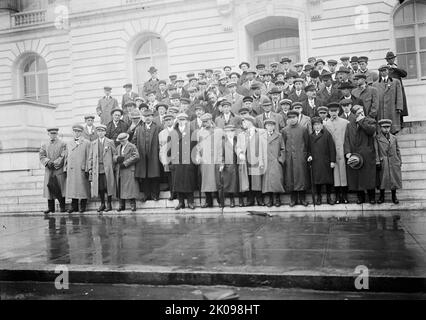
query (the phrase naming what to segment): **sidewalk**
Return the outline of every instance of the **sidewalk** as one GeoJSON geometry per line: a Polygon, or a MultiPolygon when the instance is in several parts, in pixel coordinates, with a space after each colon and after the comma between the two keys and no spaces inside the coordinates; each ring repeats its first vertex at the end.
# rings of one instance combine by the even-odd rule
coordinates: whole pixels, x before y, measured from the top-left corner
{"type": "Polygon", "coordinates": [[[57,264],[68,265],[70,272],[70,281],[74,283],[129,283],[159,285],[206,285],[263,286],[325,290],[345,290],[354,291],[355,268],[360,265],[369,267],[370,291],[417,292],[426,292],[426,215],[421,211],[363,212],[275,212],[272,217],[252,216],[244,212],[219,215],[215,213],[203,214],[196,211],[188,214],[135,214],[99,216],[85,215],[55,215],[48,218],[41,216],[0,216],[0,281],[30,280],[35,281],[53,281],[57,275],[53,272],[57,264]]]}

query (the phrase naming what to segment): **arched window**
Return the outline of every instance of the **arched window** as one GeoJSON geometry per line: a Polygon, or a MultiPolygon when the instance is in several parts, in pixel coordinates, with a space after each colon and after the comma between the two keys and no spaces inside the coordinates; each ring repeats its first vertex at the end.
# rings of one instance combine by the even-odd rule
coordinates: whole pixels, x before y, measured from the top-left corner
{"type": "Polygon", "coordinates": [[[22,84],[21,89],[24,98],[38,101],[48,103],[48,78],[47,67],[45,61],[41,57],[36,54],[30,54],[26,56],[22,64],[21,73],[21,82],[22,84]]]}
{"type": "Polygon", "coordinates": [[[159,37],[156,36],[144,37],[136,49],[135,57],[136,75],[137,87],[140,94],[142,93],[142,89],[144,82],[150,78],[150,74],[148,73],[148,69],[153,65],[158,71],[158,77],[161,79],[166,79],[168,76],[168,60],[166,43],[159,37]]]}
{"type": "Polygon", "coordinates": [[[426,78],[426,0],[409,0],[411,1],[406,1],[395,11],[393,19],[396,49],[398,64],[401,68],[406,70],[408,74],[406,79],[417,79],[426,78]]]}

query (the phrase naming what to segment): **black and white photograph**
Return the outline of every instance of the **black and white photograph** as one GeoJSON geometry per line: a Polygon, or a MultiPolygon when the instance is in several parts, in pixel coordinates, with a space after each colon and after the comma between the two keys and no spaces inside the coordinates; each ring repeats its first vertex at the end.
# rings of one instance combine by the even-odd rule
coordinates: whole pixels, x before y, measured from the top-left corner
{"type": "Polygon", "coordinates": [[[426,300],[426,0],[34,0],[0,0],[0,301],[33,300],[153,300],[153,305],[145,302],[158,319],[273,318],[271,311],[275,306],[266,304],[277,300],[409,300],[426,300]]]}

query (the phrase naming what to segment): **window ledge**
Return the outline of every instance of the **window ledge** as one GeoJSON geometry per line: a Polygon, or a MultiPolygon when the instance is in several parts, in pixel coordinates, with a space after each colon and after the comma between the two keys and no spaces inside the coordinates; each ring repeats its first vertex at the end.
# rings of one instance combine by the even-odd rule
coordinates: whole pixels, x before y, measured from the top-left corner
{"type": "Polygon", "coordinates": [[[35,100],[25,99],[13,99],[15,100],[10,100],[0,101],[0,107],[6,106],[19,105],[28,105],[35,106],[48,109],[56,109],[57,107],[57,105],[41,102],[35,100]]]}

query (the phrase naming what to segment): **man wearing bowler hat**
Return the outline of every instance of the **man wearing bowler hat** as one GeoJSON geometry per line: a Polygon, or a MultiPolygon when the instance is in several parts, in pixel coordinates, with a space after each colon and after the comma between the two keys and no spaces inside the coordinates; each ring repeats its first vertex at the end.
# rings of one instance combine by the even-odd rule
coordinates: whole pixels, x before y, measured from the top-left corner
{"type": "Polygon", "coordinates": [[[136,146],[129,142],[127,133],[124,132],[119,134],[116,139],[119,144],[116,148],[116,152],[113,158],[116,165],[117,194],[120,203],[117,211],[121,211],[125,210],[125,203],[128,198],[130,200],[131,211],[136,211],[136,199],[139,194],[139,190],[135,176],[135,164],[139,158],[139,154],[136,146]]]}
{"type": "Polygon", "coordinates": [[[142,91],[142,94],[145,99],[147,98],[147,94],[148,92],[152,92],[156,93],[158,89],[159,84],[158,73],[157,75],[158,70],[153,66],[151,66],[148,71],[149,74],[150,72],[150,79],[144,83],[142,91]]]}
{"type": "Polygon", "coordinates": [[[65,171],[67,176],[66,183],[66,197],[72,200],[71,207],[68,211],[68,213],[79,211],[80,213],[85,212],[88,198],[90,198],[90,189],[88,161],[90,150],[90,142],[83,137],[83,126],[79,124],[75,124],[72,128],[74,137],[72,141],[67,144],[64,168],[64,173],[65,171]],[[80,201],[80,208],[79,205],[79,199],[80,201]]]}
{"type": "Polygon", "coordinates": [[[115,181],[113,157],[116,152],[115,144],[112,140],[105,137],[106,131],[106,126],[101,124],[96,128],[98,135],[97,139],[91,142],[90,154],[89,156],[88,163],[89,177],[91,177],[91,195],[94,199],[98,194],[101,201],[101,204],[97,211],[100,212],[104,211],[107,212],[112,210],[112,197],[116,190],[116,185],[115,181]],[[107,196],[107,207],[105,204],[105,193],[107,196]]]}
{"type": "Polygon", "coordinates": [[[58,133],[59,129],[56,127],[47,128],[49,141],[42,144],[39,153],[40,162],[45,167],[43,197],[48,198],[48,209],[43,212],[46,214],[51,212],[55,212],[55,196],[50,191],[48,187],[49,180],[52,175],[56,176],[60,189],[61,195],[58,200],[60,205],[61,212],[65,212],[65,193],[66,177],[64,173],[64,160],[66,152],[66,144],[58,138],[58,133]]]}
{"type": "Polygon", "coordinates": [[[118,108],[118,101],[114,98],[111,96],[111,92],[112,88],[110,86],[106,86],[105,85],[104,90],[105,95],[100,99],[99,99],[96,110],[97,114],[100,118],[100,123],[106,125],[111,121],[111,110],[117,108],[118,108]]]}
{"type": "Polygon", "coordinates": [[[97,139],[97,133],[96,128],[93,123],[94,123],[95,116],[90,114],[84,116],[85,123],[83,127],[84,128],[83,135],[84,138],[90,141],[93,141],[97,139]]]}
{"type": "Polygon", "coordinates": [[[347,127],[345,134],[344,151],[347,162],[347,175],[349,190],[356,191],[358,195],[358,199],[357,203],[361,204],[365,202],[365,191],[367,191],[370,204],[375,204],[375,198],[376,156],[374,142],[376,130],[376,121],[370,117],[366,117],[362,106],[355,104],[352,108],[352,113],[356,116],[350,122],[347,127]]]}
{"type": "Polygon", "coordinates": [[[121,118],[123,114],[123,110],[119,108],[118,108],[111,110],[112,119],[107,125],[106,133],[106,137],[114,141],[117,147],[119,143],[117,140],[116,140],[119,134],[125,132],[127,132],[129,125],[122,120],[121,118]]]}
{"type": "Polygon", "coordinates": [[[398,79],[401,83],[401,87],[403,99],[403,109],[401,113],[401,124],[402,126],[404,116],[408,116],[408,112],[407,105],[405,90],[403,85],[402,78],[403,78],[407,77],[407,73],[404,69],[398,68],[397,64],[395,62],[396,56],[393,52],[389,51],[387,53],[385,58],[389,67],[389,77],[396,79],[398,79]]]}
{"type": "Polygon", "coordinates": [[[131,142],[138,148],[139,158],[135,165],[135,176],[138,180],[144,194],[142,201],[150,200],[159,201],[160,184],[159,186],[160,171],[159,148],[159,142],[158,140],[161,129],[153,120],[153,112],[150,110],[146,110],[143,114],[145,119],[145,123],[136,129],[131,142]]]}

